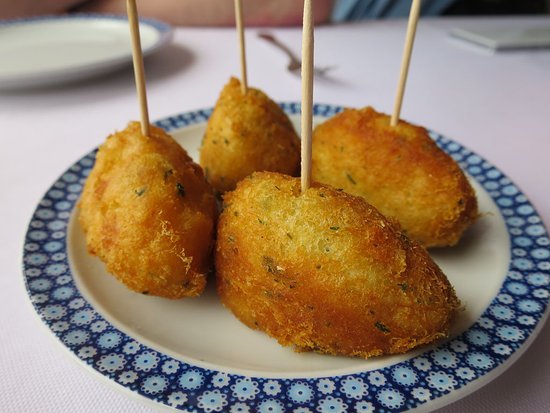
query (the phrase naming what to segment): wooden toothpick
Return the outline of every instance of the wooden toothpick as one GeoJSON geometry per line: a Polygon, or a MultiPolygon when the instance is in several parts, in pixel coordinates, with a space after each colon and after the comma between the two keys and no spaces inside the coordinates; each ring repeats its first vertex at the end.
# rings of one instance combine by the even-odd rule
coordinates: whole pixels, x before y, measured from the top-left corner
{"type": "Polygon", "coordinates": [[[235,9],[236,27],[238,35],[238,39],[240,54],[241,76],[241,85],[242,93],[246,94],[248,88],[247,77],[246,56],[245,47],[244,30],[243,19],[242,4],[242,0],[234,0],[235,9]]]}
{"type": "Polygon", "coordinates": [[[135,79],[141,116],[141,131],[144,136],[149,136],[150,130],[147,102],[144,69],[144,68],[139,29],[139,22],[136,3],[136,0],[127,0],[127,14],[129,20],[132,44],[133,65],[134,69],[135,79]]]}
{"type": "Polygon", "coordinates": [[[311,143],[312,129],[313,82],[313,56],[314,40],[313,31],[312,0],[304,0],[302,43],[302,56],[301,77],[302,91],[301,114],[301,190],[304,194],[310,186],[311,182],[311,165],[312,147],[311,143]]]}
{"type": "Polygon", "coordinates": [[[394,105],[394,109],[391,117],[390,124],[392,127],[396,126],[399,120],[400,114],[404,93],[412,51],[413,47],[417,24],[420,12],[421,4],[421,0],[413,0],[411,6],[409,17],[406,37],[400,72],[396,97],[394,105]]]}

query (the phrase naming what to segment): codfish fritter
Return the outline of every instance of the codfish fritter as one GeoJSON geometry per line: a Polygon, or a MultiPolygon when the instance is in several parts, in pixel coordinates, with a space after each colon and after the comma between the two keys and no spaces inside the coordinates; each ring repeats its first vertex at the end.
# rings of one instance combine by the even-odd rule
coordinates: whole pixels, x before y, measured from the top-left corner
{"type": "Polygon", "coordinates": [[[80,222],[85,232],[89,252],[98,256],[106,265],[108,271],[134,291],[173,299],[201,294],[205,286],[206,274],[212,266],[216,207],[213,191],[204,178],[201,168],[193,162],[182,147],[160,128],[151,127],[150,138],[141,134],[139,122],[131,122],[126,129],[108,137],[97,153],[95,165],[86,182],[80,202],[80,222]]]}
{"type": "Polygon", "coordinates": [[[275,173],[255,173],[239,183],[236,190],[224,195],[225,208],[219,219],[216,253],[217,289],[223,303],[247,326],[264,331],[285,346],[292,346],[299,351],[313,351],[330,354],[366,357],[403,352],[446,336],[459,303],[453,288],[423,247],[411,241],[399,231],[398,226],[387,219],[363,199],[321,184],[314,184],[302,195],[299,179],[275,173]]]}
{"type": "Polygon", "coordinates": [[[347,109],[315,128],[312,139],[312,179],[340,188],[349,193],[363,197],[385,215],[396,218],[407,235],[427,247],[448,246],[455,245],[467,227],[473,223],[478,215],[477,202],[474,191],[457,163],[437,146],[424,128],[400,121],[396,127],[390,127],[390,117],[377,112],[371,107],[360,109],[347,109]]]}
{"type": "Polygon", "coordinates": [[[246,94],[242,93],[240,81],[232,77],[229,82],[223,89],[208,122],[200,151],[200,164],[204,168],[207,179],[216,190],[223,192],[234,189],[236,183],[254,171],[272,171],[292,175],[297,173],[300,160],[300,142],[292,124],[282,109],[259,89],[249,88],[246,94]]]}

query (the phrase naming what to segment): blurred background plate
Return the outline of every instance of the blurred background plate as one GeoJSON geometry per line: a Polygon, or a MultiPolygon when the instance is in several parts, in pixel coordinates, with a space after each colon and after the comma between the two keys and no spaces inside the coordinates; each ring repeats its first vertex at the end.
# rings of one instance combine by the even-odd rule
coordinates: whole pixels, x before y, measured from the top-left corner
{"type": "MultiPolygon", "coordinates": [[[[0,21],[0,88],[5,90],[57,85],[97,76],[131,65],[132,60],[130,35],[128,22],[125,16],[110,16],[91,14],[78,14],[65,16],[49,16],[27,19],[0,21]]],[[[172,39],[172,27],[162,22],[148,19],[140,21],[140,30],[143,54],[147,56],[158,50],[172,39]]]]}

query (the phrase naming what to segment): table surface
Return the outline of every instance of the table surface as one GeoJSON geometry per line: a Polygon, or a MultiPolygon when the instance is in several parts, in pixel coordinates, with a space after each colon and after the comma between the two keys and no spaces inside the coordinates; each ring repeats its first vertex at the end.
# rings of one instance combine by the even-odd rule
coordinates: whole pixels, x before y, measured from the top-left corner
{"type": "MultiPolygon", "coordinates": [[[[24,234],[33,210],[47,188],[69,166],[103,141],[106,136],[139,116],[131,67],[103,77],[48,89],[0,93],[0,215],[3,227],[0,236],[0,410],[4,412],[151,412],[154,407],[120,392],[87,372],[64,351],[36,317],[22,282],[21,257],[24,234]]],[[[427,126],[463,144],[495,165],[511,178],[533,203],[546,225],[550,224],[550,161],[550,129],[548,125],[550,105],[550,53],[549,49],[491,53],[450,38],[447,34],[451,28],[483,24],[550,23],[549,18],[423,19],[419,23],[402,113],[404,119],[427,126]]],[[[357,107],[370,105],[389,114],[392,110],[406,25],[405,20],[396,20],[320,27],[315,30],[315,57],[317,65],[334,65],[330,78],[315,80],[314,102],[357,107]]],[[[199,28],[176,28],[172,44],[146,60],[150,117],[154,120],[190,110],[212,107],[230,75],[239,75],[236,33],[229,29],[199,28]]],[[[504,373],[478,391],[441,409],[441,413],[464,412],[546,412],[550,407],[550,357],[550,326],[546,325],[524,355],[504,373]]],[[[298,101],[300,97],[300,79],[285,70],[286,60],[282,53],[257,37],[258,29],[250,28],[246,32],[249,84],[262,89],[276,101],[298,101]]],[[[269,30],[299,53],[301,37],[300,29],[279,29],[269,30]]]]}

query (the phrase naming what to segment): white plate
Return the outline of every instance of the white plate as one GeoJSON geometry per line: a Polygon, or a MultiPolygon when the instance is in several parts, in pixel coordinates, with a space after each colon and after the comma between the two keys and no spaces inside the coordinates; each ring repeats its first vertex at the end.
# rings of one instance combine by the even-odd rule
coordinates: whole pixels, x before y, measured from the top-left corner
{"type": "MultiPolygon", "coordinates": [[[[472,178],[483,216],[468,232],[459,247],[438,250],[432,254],[449,278],[466,308],[454,326],[451,339],[404,355],[373,358],[368,360],[293,352],[262,333],[248,329],[220,304],[211,282],[205,294],[199,298],[174,301],[132,293],[107,272],[99,260],[87,254],[83,235],[73,210],[94,160],[94,153],[87,155],[67,170],[47,192],[35,211],[27,233],[24,252],[24,275],[29,295],[41,319],[67,350],[95,371],[117,385],[156,403],[158,407],[168,406],[202,412],[318,412],[429,411],[454,401],[479,388],[506,369],[527,347],[539,331],[547,315],[550,278],[550,252],[547,232],[529,201],[504,174],[477,155],[445,137],[432,133],[438,144],[455,158],[472,178]]],[[[157,123],[171,132],[196,160],[209,109],[175,116],[157,123]]],[[[334,106],[314,105],[315,122],[320,122],[342,109],[334,106]]],[[[300,105],[290,103],[282,105],[297,125],[300,105]]]]}
{"type": "MultiPolygon", "coordinates": [[[[0,89],[12,89],[54,85],[83,79],[100,75],[131,64],[132,59],[130,34],[128,22],[125,17],[88,14],[77,14],[64,16],[53,16],[7,21],[0,21],[0,89]]],[[[172,28],[167,24],[152,20],[140,20],[140,33],[144,57],[149,55],[169,42],[172,35],[172,28]]]]}

